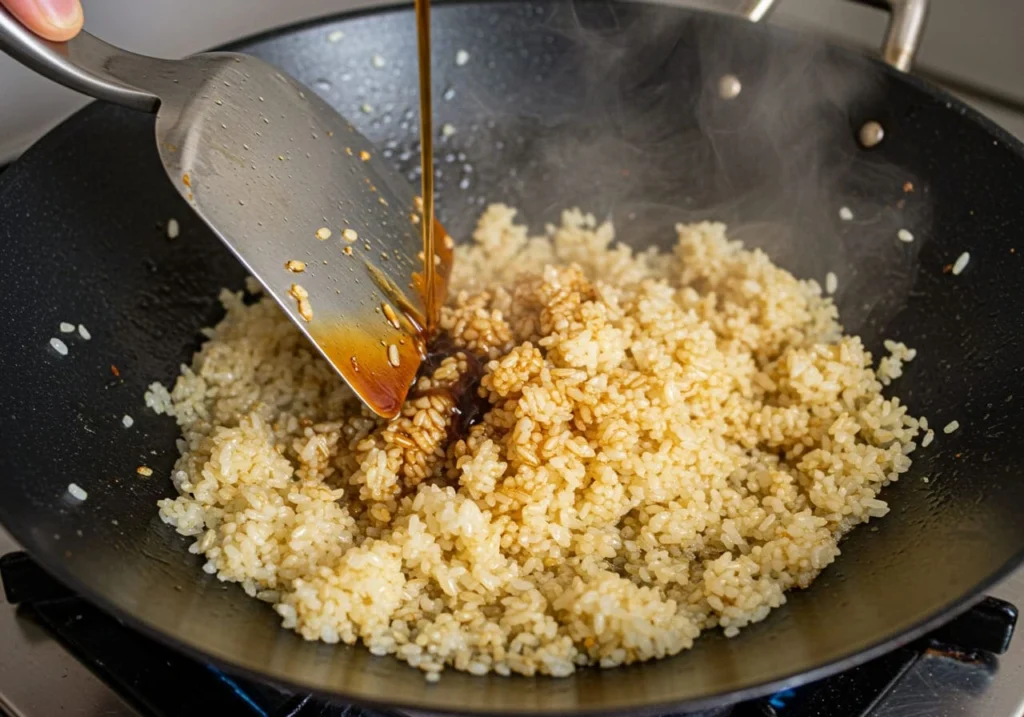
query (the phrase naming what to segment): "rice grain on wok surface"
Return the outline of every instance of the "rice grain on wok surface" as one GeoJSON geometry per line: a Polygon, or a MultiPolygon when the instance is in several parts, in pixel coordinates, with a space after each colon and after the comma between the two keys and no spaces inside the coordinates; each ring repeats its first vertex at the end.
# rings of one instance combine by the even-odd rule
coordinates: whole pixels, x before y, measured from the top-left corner
{"type": "MultiPolygon", "coordinates": [[[[614,228],[578,211],[565,212],[560,225],[532,238],[507,206],[488,208],[469,246],[459,248],[443,323],[458,345],[489,358],[481,388],[492,408],[464,439],[448,444],[451,402],[443,392],[410,400],[390,423],[370,415],[270,299],[246,306],[240,294],[222,293],[227,314],[167,395],[157,384],[147,396],[153,408],[174,414],[184,434],[173,480],[181,497],[160,501],[160,515],[206,557],[205,570],[272,604],[286,626],[313,641],[363,643],[376,654],[393,654],[434,678],[446,665],[476,673],[568,675],[581,665],[612,666],[671,655],[691,647],[701,630],[720,626],[729,637],[785,602],[787,589],[806,586],[840,553],[836,542],[845,531],[889,511],[878,491],[908,469],[921,422],[881,390],[913,352],[893,343],[880,378],[859,338],[843,335],[833,303],[813,281],[799,281],[764,255],[727,239],[723,224],[680,225],[673,253],[637,252],[614,242],[614,228]]],[[[457,354],[414,388],[421,390],[452,384],[468,362],[457,354]]]]}

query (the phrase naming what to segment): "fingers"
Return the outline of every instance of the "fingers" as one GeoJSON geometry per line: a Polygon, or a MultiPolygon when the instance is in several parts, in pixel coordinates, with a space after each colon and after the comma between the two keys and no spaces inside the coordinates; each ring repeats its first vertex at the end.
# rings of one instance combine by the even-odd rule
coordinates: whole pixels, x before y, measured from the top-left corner
{"type": "Polygon", "coordinates": [[[7,8],[13,15],[29,29],[46,39],[54,41],[64,41],[72,38],[81,30],[83,23],[83,13],[80,0],[0,0],[0,4],[7,8]]]}

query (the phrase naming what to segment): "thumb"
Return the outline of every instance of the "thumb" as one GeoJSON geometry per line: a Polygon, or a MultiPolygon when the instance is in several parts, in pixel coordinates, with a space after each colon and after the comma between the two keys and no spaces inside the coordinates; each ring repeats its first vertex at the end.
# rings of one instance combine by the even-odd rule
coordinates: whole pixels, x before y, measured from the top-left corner
{"type": "Polygon", "coordinates": [[[46,39],[54,41],[64,41],[72,38],[81,30],[83,23],[83,12],[80,0],[0,0],[0,4],[7,8],[14,16],[30,30],[46,39]]]}

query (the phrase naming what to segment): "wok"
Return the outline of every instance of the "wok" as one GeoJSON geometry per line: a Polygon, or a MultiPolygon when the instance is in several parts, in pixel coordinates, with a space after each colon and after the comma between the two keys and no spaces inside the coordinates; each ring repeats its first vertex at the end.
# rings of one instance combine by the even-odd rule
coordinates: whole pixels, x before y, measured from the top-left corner
{"type": "MultiPolygon", "coordinates": [[[[395,659],[373,657],[364,648],[312,644],[283,629],[269,607],[203,573],[187,543],[158,519],[154,503],[174,491],[167,477],[176,457],[174,422],[145,410],[142,396],[150,381],[170,383],[201,341],[199,329],[218,321],[217,291],[243,284],[243,270],[166,181],[155,153],[151,116],[101,103],[91,104],[45,137],[0,177],[4,337],[0,351],[0,521],[50,573],[138,629],[227,669],[353,701],[445,712],[557,714],[695,709],[733,701],[827,675],[912,639],[969,606],[981,592],[1018,564],[1024,550],[1024,481],[1020,480],[1024,356],[1024,150],[1014,139],[956,99],[881,61],[788,31],[730,16],[644,3],[542,1],[445,3],[434,11],[438,124],[456,127],[437,147],[440,217],[454,236],[466,236],[483,202],[496,199],[518,206],[535,226],[573,205],[616,220],[621,240],[644,245],[672,235],[671,222],[716,216],[800,277],[838,275],[840,315],[875,350],[888,337],[906,341],[920,353],[895,386],[913,410],[939,428],[956,419],[962,428],[915,454],[914,470],[884,491],[892,515],[848,536],[840,557],[809,590],[791,593],[788,604],[732,640],[708,633],[692,651],[671,659],[607,671],[584,669],[568,679],[477,677],[449,671],[436,686],[395,659]],[[93,339],[74,341],[63,358],[47,345],[61,321],[85,324],[93,339]],[[858,131],[867,120],[880,122],[886,138],[870,150],[857,143],[858,131]],[[743,84],[738,97],[722,99],[719,80],[730,73],[743,84]],[[172,216],[181,223],[181,237],[168,242],[163,226],[172,216]],[[82,504],[66,495],[72,480],[89,492],[82,504]],[[966,250],[972,257],[958,277],[947,269],[966,250]],[[134,473],[142,462],[156,471],[148,480],[134,473]],[[895,239],[902,227],[912,231],[914,242],[895,239]],[[454,63],[457,50],[469,51],[469,63],[454,63]],[[852,209],[853,221],[838,218],[842,206],[852,209]]],[[[274,63],[323,94],[412,178],[416,162],[415,45],[411,10],[378,8],[259,36],[236,46],[274,63]]],[[[921,19],[917,3],[898,3],[886,57],[906,68],[921,19]]]]}

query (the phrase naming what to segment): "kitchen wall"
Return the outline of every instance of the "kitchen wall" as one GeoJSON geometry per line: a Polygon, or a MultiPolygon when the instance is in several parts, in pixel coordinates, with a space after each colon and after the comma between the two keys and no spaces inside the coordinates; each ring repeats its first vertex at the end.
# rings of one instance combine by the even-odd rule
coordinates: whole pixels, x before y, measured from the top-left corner
{"type": "MultiPolygon", "coordinates": [[[[1024,0],[934,0],[919,64],[920,70],[947,80],[961,90],[965,97],[1024,138],[1024,0]],[[1020,115],[1005,108],[1019,103],[1020,115]],[[993,104],[989,94],[1002,98],[993,104]]],[[[366,6],[370,0],[85,0],[88,30],[128,49],[171,57],[188,54],[273,27],[366,6]]],[[[10,159],[87,100],[36,76],[0,54],[0,161],[10,159]]],[[[839,0],[780,0],[773,21],[827,34],[841,41],[872,48],[878,45],[887,23],[883,12],[839,0]]],[[[709,4],[721,7],[738,4],[738,0],[680,0],[685,4],[709,4]]]]}

